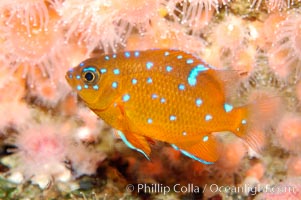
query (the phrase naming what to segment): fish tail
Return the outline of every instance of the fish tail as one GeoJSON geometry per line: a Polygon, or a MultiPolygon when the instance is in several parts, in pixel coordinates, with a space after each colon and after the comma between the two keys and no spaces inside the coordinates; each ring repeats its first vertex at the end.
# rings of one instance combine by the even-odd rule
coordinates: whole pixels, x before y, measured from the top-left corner
{"type": "Polygon", "coordinates": [[[236,129],[234,133],[238,136],[242,138],[249,146],[253,150],[259,154],[265,146],[265,131],[274,124],[278,121],[282,108],[281,108],[283,104],[281,103],[281,99],[276,97],[272,97],[270,98],[259,98],[247,105],[239,108],[241,113],[241,117],[239,121],[236,129]]]}

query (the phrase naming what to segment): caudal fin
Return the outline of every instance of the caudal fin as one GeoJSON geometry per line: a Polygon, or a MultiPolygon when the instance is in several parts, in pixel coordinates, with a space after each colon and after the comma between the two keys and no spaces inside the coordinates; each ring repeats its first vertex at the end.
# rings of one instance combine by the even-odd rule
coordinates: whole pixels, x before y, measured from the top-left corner
{"type": "Polygon", "coordinates": [[[245,108],[245,114],[241,121],[241,123],[237,129],[237,135],[246,141],[247,144],[255,151],[259,153],[264,147],[266,141],[265,136],[265,131],[272,125],[276,123],[281,115],[281,111],[284,109],[282,105],[283,105],[282,98],[268,95],[264,93],[257,94],[255,97],[250,97],[249,104],[245,108]]]}

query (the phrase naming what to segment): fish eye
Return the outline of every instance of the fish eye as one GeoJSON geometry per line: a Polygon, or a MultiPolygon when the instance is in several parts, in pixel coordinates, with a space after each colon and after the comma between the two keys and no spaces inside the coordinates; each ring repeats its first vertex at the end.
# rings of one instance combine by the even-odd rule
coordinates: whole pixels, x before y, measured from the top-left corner
{"type": "Polygon", "coordinates": [[[96,70],[97,69],[91,67],[83,69],[82,74],[83,79],[86,83],[90,84],[94,84],[98,79],[98,75],[96,70]]]}
{"type": "Polygon", "coordinates": [[[95,80],[95,75],[91,72],[86,72],[84,75],[85,80],[88,82],[93,82],[94,78],[95,80]]]}

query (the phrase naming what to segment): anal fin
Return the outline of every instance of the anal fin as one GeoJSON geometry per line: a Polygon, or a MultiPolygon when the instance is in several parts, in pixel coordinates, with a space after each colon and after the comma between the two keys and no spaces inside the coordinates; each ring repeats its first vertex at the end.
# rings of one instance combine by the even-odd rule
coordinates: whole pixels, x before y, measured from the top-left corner
{"type": "Polygon", "coordinates": [[[210,135],[204,135],[203,137],[199,137],[196,139],[200,141],[192,144],[191,142],[184,143],[180,143],[172,144],[173,148],[180,151],[180,152],[186,156],[191,158],[204,164],[213,164],[216,160],[217,162],[218,156],[217,147],[215,139],[210,135]]]}
{"type": "Polygon", "coordinates": [[[141,136],[136,134],[128,133],[124,134],[124,133],[118,130],[117,129],[117,133],[119,136],[128,147],[141,153],[150,161],[149,156],[151,152],[149,145],[144,136],[141,136]]]}

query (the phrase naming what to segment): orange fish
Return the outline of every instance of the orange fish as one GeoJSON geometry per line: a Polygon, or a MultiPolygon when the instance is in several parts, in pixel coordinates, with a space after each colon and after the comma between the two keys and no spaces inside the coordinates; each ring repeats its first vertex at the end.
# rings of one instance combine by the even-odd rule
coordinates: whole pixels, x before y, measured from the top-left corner
{"type": "Polygon", "coordinates": [[[147,139],[153,139],[169,143],[177,150],[181,151],[185,155],[202,163],[210,164],[218,160],[217,145],[215,139],[212,135],[213,132],[230,131],[240,137],[245,136],[248,125],[248,107],[235,107],[226,101],[224,82],[221,77],[224,71],[216,70],[194,55],[179,50],[163,49],[141,51],[131,51],[87,59],[74,68],[68,71],[66,75],[67,81],[77,92],[80,97],[92,111],[115,129],[127,146],[140,152],[148,158],[151,151],[147,139]]]}

